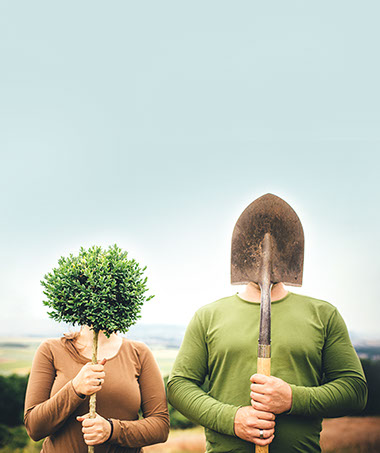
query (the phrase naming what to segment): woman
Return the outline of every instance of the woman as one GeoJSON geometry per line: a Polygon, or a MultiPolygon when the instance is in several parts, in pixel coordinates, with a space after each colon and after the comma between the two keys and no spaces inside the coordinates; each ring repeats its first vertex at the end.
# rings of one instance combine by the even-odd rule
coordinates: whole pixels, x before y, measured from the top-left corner
{"type": "Polygon", "coordinates": [[[141,447],[166,441],[169,429],[169,419],[164,385],[159,368],[149,348],[141,342],[132,341],[113,334],[108,338],[100,331],[99,336],[98,357],[104,358],[96,365],[89,364],[92,353],[92,331],[87,327],[83,327],[80,332],[74,335],[44,341],[37,350],[33,363],[26,394],[25,409],[25,424],[29,436],[36,441],[46,437],[41,452],[46,453],[86,453],[89,445],[95,445],[95,453],[132,453],[142,452],[141,447]],[[88,396],[97,391],[97,414],[95,419],[89,419],[88,396]],[[139,419],[139,409],[144,417],[139,419]]]}

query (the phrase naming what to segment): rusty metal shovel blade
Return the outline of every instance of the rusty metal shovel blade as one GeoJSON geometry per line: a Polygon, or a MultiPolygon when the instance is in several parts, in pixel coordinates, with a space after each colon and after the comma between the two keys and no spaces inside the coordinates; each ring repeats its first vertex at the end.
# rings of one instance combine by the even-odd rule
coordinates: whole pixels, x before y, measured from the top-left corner
{"type": "Polygon", "coordinates": [[[266,194],[255,200],[243,211],[234,228],[232,239],[231,262],[231,283],[237,285],[252,282],[261,283],[263,278],[263,253],[265,236],[270,239],[268,244],[270,257],[269,279],[271,283],[283,282],[288,285],[301,286],[302,282],[304,249],[304,235],[302,225],[295,211],[282,199],[272,194],[266,194]]]}

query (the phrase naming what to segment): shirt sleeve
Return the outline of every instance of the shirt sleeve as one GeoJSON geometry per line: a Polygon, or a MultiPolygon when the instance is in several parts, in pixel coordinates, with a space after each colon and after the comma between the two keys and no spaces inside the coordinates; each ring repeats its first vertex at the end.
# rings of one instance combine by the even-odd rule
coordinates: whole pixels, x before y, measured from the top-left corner
{"type": "Polygon", "coordinates": [[[166,441],[169,433],[169,417],[165,390],[163,381],[160,370],[149,348],[145,347],[141,354],[141,371],[139,379],[139,383],[141,396],[141,408],[144,418],[139,420],[131,421],[112,419],[114,430],[109,442],[123,446],[136,448],[166,441]]]}
{"type": "Polygon", "coordinates": [[[168,382],[168,394],[169,402],[184,415],[191,420],[205,427],[223,434],[234,436],[234,418],[239,406],[235,406],[223,403],[208,395],[201,387],[208,373],[208,355],[205,331],[196,312],[187,329],[168,382]]]}
{"type": "Polygon", "coordinates": [[[37,350],[34,358],[26,392],[25,405],[24,422],[29,435],[35,442],[54,433],[64,424],[67,419],[85,399],[80,396],[75,391],[71,380],[54,395],[50,397],[51,388],[55,379],[55,374],[54,359],[48,342],[44,341],[37,350]]]}
{"type": "Polygon", "coordinates": [[[327,325],[325,342],[322,355],[322,362],[324,377],[324,383],[317,387],[307,387],[291,385],[293,396],[292,407],[288,414],[306,415],[328,417],[337,417],[357,413],[364,409],[367,399],[367,384],[360,361],[353,347],[344,321],[339,312],[335,309],[327,325]]]}

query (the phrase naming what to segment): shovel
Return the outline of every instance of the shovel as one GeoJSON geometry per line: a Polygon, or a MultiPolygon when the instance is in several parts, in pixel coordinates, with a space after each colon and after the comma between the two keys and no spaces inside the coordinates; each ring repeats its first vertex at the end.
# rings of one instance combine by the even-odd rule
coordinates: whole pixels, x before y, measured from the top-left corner
{"type": "MultiPolygon", "coordinates": [[[[304,237],[302,225],[295,211],[283,199],[271,194],[267,194],[252,202],[242,213],[235,226],[232,238],[231,265],[231,284],[240,285],[252,282],[259,284],[261,292],[260,323],[257,365],[257,373],[270,376],[271,360],[271,289],[273,284],[281,282],[287,285],[298,286],[302,285],[304,246],[304,237]]],[[[256,446],[256,453],[268,453],[268,447],[256,446]]]]}

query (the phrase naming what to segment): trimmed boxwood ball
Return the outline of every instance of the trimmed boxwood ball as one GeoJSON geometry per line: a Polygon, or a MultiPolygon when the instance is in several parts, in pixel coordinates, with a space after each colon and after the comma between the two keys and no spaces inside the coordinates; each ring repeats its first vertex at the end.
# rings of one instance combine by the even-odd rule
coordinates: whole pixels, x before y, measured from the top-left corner
{"type": "Polygon", "coordinates": [[[143,276],[146,267],[142,268],[134,259],[128,259],[128,254],[115,245],[105,250],[98,246],[94,246],[88,249],[81,248],[78,256],[61,257],[58,262],[59,266],[46,275],[41,283],[45,289],[44,293],[47,298],[43,303],[53,310],[48,313],[50,317],[59,322],[63,321],[70,324],[90,326],[93,331],[103,331],[108,336],[115,331],[125,333],[140,317],[140,311],[145,300],[150,300],[153,296],[145,298],[147,278],[143,276]]]}

